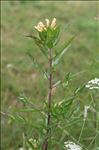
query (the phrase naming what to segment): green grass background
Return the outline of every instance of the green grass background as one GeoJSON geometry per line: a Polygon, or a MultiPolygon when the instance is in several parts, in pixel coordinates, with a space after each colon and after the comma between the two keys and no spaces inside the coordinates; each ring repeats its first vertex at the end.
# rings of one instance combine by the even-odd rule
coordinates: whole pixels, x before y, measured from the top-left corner
{"type": "MultiPolygon", "coordinates": [[[[61,44],[68,40],[71,36],[76,34],[76,37],[72,44],[71,48],[69,50],[65,55],[60,64],[57,68],[56,77],[58,79],[64,78],[65,74],[69,72],[76,73],[81,72],[73,82],[71,87],[69,88],[68,92],[64,92],[60,89],[56,90],[56,95],[54,97],[55,100],[59,100],[65,96],[68,96],[75,88],[91,79],[95,77],[99,77],[99,30],[99,22],[95,18],[99,12],[99,2],[95,1],[20,1],[2,1],[1,4],[1,39],[2,71],[1,69],[2,79],[2,112],[7,113],[13,113],[14,109],[20,108],[21,104],[19,103],[18,98],[19,94],[23,92],[29,97],[31,98],[34,103],[38,105],[42,105],[46,98],[47,94],[47,81],[44,80],[42,75],[38,70],[34,69],[31,61],[28,57],[26,53],[27,51],[31,52],[36,59],[44,66],[47,67],[46,60],[36,46],[32,40],[25,37],[25,35],[34,31],[34,26],[41,20],[42,22],[46,18],[52,19],[53,17],[57,17],[57,23],[61,24],[63,32],[62,37],[60,43],[61,44]],[[8,67],[10,63],[12,67],[8,67]]],[[[9,118],[4,114],[1,121],[2,125],[2,150],[17,150],[21,146],[22,142],[22,131],[30,129],[23,124],[11,123],[8,122],[9,118]]],[[[82,107],[86,103],[87,99],[85,96],[82,102],[82,107]]],[[[30,115],[30,119],[33,119],[35,124],[36,116],[32,117],[30,115]]]]}

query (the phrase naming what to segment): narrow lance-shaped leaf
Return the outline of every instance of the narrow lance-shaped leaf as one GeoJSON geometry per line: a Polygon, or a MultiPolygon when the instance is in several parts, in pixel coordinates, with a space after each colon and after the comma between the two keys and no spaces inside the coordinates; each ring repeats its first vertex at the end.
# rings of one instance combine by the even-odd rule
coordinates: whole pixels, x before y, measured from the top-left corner
{"type": "Polygon", "coordinates": [[[26,122],[26,118],[22,117],[24,116],[17,115],[15,116],[13,117],[15,117],[15,121],[24,122],[26,122]]]}
{"type": "Polygon", "coordinates": [[[57,45],[58,41],[59,43],[60,38],[59,33],[60,35],[60,26],[58,26],[54,31],[54,39],[53,37],[54,42],[53,46],[57,45]]]}
{"type": "Polygon", "coordinates": [[[46,115],[44,110],[42,109],[40,109],[36,107],[37,108],[31,108],[19,109],[15,111],[21,112],[32,113],[38,112],[44,116],[46,115]]]}
{"type": "Polygon", "coordinates": [[[48,71],[44,71],[44,75],[43,73],[44,77],[44,79],[49,79],[49,72],[48,71]]]}
{"type": "Polygon", "coordinates": [[[83,85],[75,89],[74,93],[75,95],[81,92],[85,87],[85,85],[83,85]]]}
{"type": "Polygon", "coordinates": [[[51,110],[52,110],[52,115],[57,118],[58,117],[60,116],[58,115],[65,117],[67,113],[70,108],[73,101],[74,97],[69,98],[71,99],[65,100],[65,99],[59,102],[55,105],[53,106],[51,110]]]}
{"type": "MultiPolygon", "coordinates": [[[[44,111],[38,106],[34,104],[29,98],[24,95],[24,93],[22,94],[18,97],[19,100],[24,103],[26,104],[27,103],[27,104],[30,104],[32,106],[32,108],[20,109],[18,111],[23,111],[24,112],[44,111]]],[[[17,110],[16,111],[17,111],[17,110]]]]}
{"type": "Polygon", "coordinates": [[[27,142],[32,149],[34,149],[33,143],[29,140],[27,140],[27,142]]]}
{"type": "Polygon", "coordinates": [[[57,65],[62,57],[63,57],[64,54],[68,49],[71,45],[72,42],[74,38],[74,35],[69,41],[65,43],[63,47],[58,54],[54,57],[53,62],[53,66],[57,65]]]}
{"type": "Polygon", "coordinates": [[[60,80],[56,82],[53,86],[53,87],[57,87],[58,85],[62,83],[62,81],[60,80]]]}
{"type": "Polygon", "coordinates": [[[36,108],[37,109],[31,108],[28,108],[24,109],[18,109],[19,112],[35,112],[42,111],[40,110],[36,108]]]}
{"type": "Polygon", "coordinates": [[[41,68],[41,65],[37,63],[37,62],[34,58],[31,53],[27,52],[28,57],[29,56],[33,63],[33,66],[36,68],[41,68]]]}
{"type": "Polygon", "coordinates": [[[69,81],[71,81],[72,80],[70,71],[69,73],[67,73],[63,82],[62,81],[62,86],[65,87],[67,87],[69,83],[69,81]]]}
{"type": "Polygon", "coordinates": [[[53,32],[51,28],[48,28],[47,31],[47,37],[45,41],[45,45],[46,44],[48,48],[52,48],[53,46],[53,32]]]}
{"type": "Polygon", "coordinates": [[[35,36],[31,35],[28,35],[30,36],[26,36],[32,38],[41,51],[48,59],[47,51],[43,45],[44,45],[40,39],[35,36]]]}
{"type": "Polygon", "coordinates": [[[53,86],[53,87],[57,87],[59,85],[63,85],[61,86],[66,87],[68,85],[69,81],[71,81],[72,80],[70,71],[69,73],[67,73],[64,79],[65,80],[60,80],[56,82],[53,86]]]}
{"type": "Polygon", "coordinates": [[[43,68],[41,64],[38,64],[34,57],[32,55],[32,53],[31,55],[28,51],[27,54],[29,56],[33,63],[33,65],[35,68],[39,68],[43,74],[45,78],[46,75],[47,80],[49,78],[47,73],[43,68]]]}

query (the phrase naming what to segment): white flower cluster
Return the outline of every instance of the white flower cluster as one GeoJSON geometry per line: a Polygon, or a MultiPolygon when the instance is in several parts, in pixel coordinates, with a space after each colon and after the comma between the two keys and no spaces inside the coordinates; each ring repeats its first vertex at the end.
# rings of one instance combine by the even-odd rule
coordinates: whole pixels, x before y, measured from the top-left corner
{"type": "Polygon", "coordinates": [[[86,84],[86,88],[91,89],[99,89],[99,78],[94,78],[96,79],[91,80],[86,84]]]}
{"type": "Polygon", "coordinates": [[[65,147],[66,149],[64,150],[82,150],[82,148],[78,145],[73,142],[69,141],[65,142],[64,141],[65,147]]]}
{"type": "Polygon", "coordinates": [[[46,31],[49,26],[50,28],[55,29],[56,27],[56,18],[53,18],[53,19],[50,23],[49,19],[45,19],[46,23],[46,25],[41,22],[38,23],[36,27],[35,25],[35,29],[40,32],[44,31],[45,30],[46,31]]]}

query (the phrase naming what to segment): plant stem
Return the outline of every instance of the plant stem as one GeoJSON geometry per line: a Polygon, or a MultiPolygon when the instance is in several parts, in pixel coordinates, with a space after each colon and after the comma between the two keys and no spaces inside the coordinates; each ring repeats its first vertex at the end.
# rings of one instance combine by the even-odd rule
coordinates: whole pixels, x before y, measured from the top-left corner
{"type": "Polygon", "coordinates": [[[49,68],[50,72],[49,77],[49,87],[48,100],[48,110],[47,119],[47,123],[46,136],[43,146],[42,150],[48,150],[48,141],[50,136],[49,136],[51,132],[50,123],[51,125],[51,108],[52,94],[52,49],[49,49],[49,68]]]}

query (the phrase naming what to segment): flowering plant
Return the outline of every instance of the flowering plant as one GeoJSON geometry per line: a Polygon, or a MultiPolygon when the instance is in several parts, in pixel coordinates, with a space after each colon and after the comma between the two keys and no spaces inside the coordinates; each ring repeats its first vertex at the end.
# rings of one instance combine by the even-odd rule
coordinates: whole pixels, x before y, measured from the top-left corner
{"type": "MultiPolygon", "coordinates": [[[[73,79],[76,75],[72,75],[70,72],[66,74],[65,78],[62,80],[55,80],[54,77],[55,74],[57,69],[56,67],[59,63],[60,61],[63,57],[65,53],[69,48],[74,38],[74,36],[72,37],[62,45],[60,49],[56,52],[54,51],[54,47],[59,43],[60,35],[60,26],[58,26],[56,22],[56,18],[53,18],[51,22],[49,19],[45,19],[46,23],[40,22],[34,27],[37,33],[36,37],[33,33],[32,35],[28,35],[28,37],[32,38],[41,51],[47,59],[48,61],[47,70],[43,69],[42,70],[42,65],[38,63],[32,55],[28,51],[28,55],[31,59],[35,68],[41,69],[46,78],[48,82],[48,90],[47,99],[44,104],[43,108],[40,108],[34,105],[34,103],[24,95],[22,95],[18,98],[24,103],[24,105],[28,104],[32,106],[32,108],[27,108],[20,111],[25,112],[38,112],[44,117],[40,118],[41,122],[37,124],[35,128],[37,129],[36,136],[34,135],[32,138],[24,135],[23,138],[23,149],[34,150],[66,150],[83,150],[87,150],[87,149],[84,145],[80,144],[83,129],[88,116],[88,112],[93,107],[87,106],[85,106],[84,112],[84,116],[80,112],[80,108],[78,104],[74,101],[82,90],[83,90],[85,86],[86,88],[93,89],[93,85],[94,83],[94,88],[97,88],[99,80],[97,79],[90,81],[86,86],[84,85],[75,89],[70,97],[65,97],[58,102],[53,101],[53,96],[55,92],[59,85],[64,91],[69,85],[69,84],[73,79]],[[74,123],[80,121],[81,117],[84,122],[78,139],[76,139],[72,136],[70,135],[68,131],[71,126],[71,125],[76,124],[74,123]],[[68,138],[72,140],[72,142],[68,141],[68,138]]],[[[30,121],[31,129],[34,127],[33,122],[29,120],[30,121]]],[[[95,117],[97,117],[96,112],[95,113],[95,117]]],[[[92,143],[88,145],[90,147],[92,143]]],[[[95,129],[96,127],[96,122],[95,124],[95,129]]]]}
{"type": "Polygon", "coordinates": [[[40,44],[41,42],[43,46],[47,46],[47,48],[51,48],[55,46],[57,42],[58,34],[59,36],[60,27],[56,25],[56,19],[55,17],[52,21],[51,23],[48,19],[44,19],[46,20],[46,25],[45,25],[41,22],[40,21],[36,27],[35,25],[35,29],[38,31],[40,40],[39,39],[40,44]]]}
{"type": "Polygon", "coordinates": [[[58,26],[56,22],[56,18],[53,18],[52,21],[49,21],[49,19],[45,19],[46,23],[44,24],[41,22],[38,23],[37,26],[34,27],[38,33],[38,36],[30,35],[29,37],[33,39],[38,47],[39,47],[43,54],[48,58],[49,62],[49,70],[48,74],[46,73],[47,74],[47,78],[49,82],[49,89],[47,105],[47,120],[46,129],[46,133],[42,146],[42,150],[48,150],[50,142],[51,142],[50,136],[51,136],[52,129],[51,128],[52,123],[51,118],[54,117],[56,118],[56,116],[61,115],[65,116],[66,111],[68,111],[69,107],[72,103],[73,97],[68,101],[69,100],[64,100],[60,102],[60,105],[52,105],[53,101],[52,102],[52,97],[54,88],[61,84],[66,86],[67,83],[70,79],[70,74],[67,74],[64,81],[58,81],[55,83],[53,83],[53,73],[54,73],[56,69],[56,65],[60,62],[60,60],[63,56],[67,50],[70,46],[72,41],[74,38],[74,36],[68,41],[63,45],[59,52],[56,53],[58,54],[54,54],[54,51],[52,50],[58,43],[59,42],[60,26],[58,26]],[[62,112],[61,110],[62,108],[62,112]]]}

